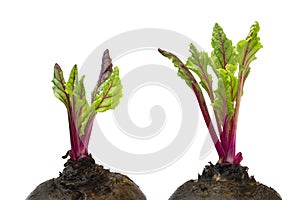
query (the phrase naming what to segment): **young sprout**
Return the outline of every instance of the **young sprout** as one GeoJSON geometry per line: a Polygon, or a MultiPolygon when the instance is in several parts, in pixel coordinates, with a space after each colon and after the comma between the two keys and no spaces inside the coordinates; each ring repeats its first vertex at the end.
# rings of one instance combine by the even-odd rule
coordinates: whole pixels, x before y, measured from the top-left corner
{"type": "Polygon", "coordinates": [[[94,120],[98,112],[105,112],[106,110],[113,109],[117,106],[122,95],[122,87],[119,75],[119,71],[118,67],[112,67],[112,61],[109,55],[109,51],[105,50],[103,54],[101,69],[98,81],[91,95],[91,104],[89,104],[86,98],[84,83],[84,75],[79,80],[78,75],[78,70],[76,64],[72,69],[68,80],[66,83],[63,74],[63,72],[58,64],[55,64],[54,68],[53,89],[55,95],[59,100],[63,102],[67,109],[71,144],[71,149],[69,152],[70,158],[75,161],[89,156],[88,149],[89,140],[90,138],[94,120]]]}
{"type": "Polygon", "coordinates": [[[219,156],[219,163],[239,164],[243,158],[241,152],[236,153],[236,135],[241,98],[243,93],[243,88],[246,80],[250,72],[250,65],[256,58],[257,51],[263,47],[257,34],[260,28],[257,21],[251,27],[250,31],[246,39],[239,41],[236,46],[232,46],[232,41],[227,38],[222,28],[217,24],[214,25],[211,43],[213,50],[209,56],[206,52],[200,51],[191,43],[190,50],[191,55],[185,65],[176,55],[161,49],[158,50],[162,55],[168,58],[173,62],[174,66],[178,68],[178,74],[194,92],[207,127],[219,156]],[[203,88],[207,93],[213,109],[216,120],[216,130],[212,123],[205,99],[202,92],[203,88]],[[217,89],[213,90],[212,81],[212,75],[208,73],[208,66],[212,69],[218,80],[217,89]],[[198,75],[200,79],[199,84],[192,73],[193,72],[198,75]]]}

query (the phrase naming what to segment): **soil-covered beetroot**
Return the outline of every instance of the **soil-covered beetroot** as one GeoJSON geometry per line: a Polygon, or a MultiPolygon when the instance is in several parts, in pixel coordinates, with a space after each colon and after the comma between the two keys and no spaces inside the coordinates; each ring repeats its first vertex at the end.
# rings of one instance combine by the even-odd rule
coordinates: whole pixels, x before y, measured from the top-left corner
{"type": "Polygon", "coordinates": [[[201,175],[199,175],[198,180],[192,180],[188,181],[178,188],[170,198],[169,200],[281,200],[280,196],[275,190],[260,183],[255,180],[253,176],[249,177],[247,170],[249,169],[240,165],[223,164],[219,164],[213,165],[211,164],[206,166],[201,175]]]}
{"type": "Polygon", "coordinates": [[[69,160],[65,163],[65,167],[62,173],[60,173],[59,177],[51,179],[41,184],[28,196],[26,200],[146,200],[145,196],[136,184],[126,176],[118,173],[113,173],[99,165],[95,163],[94,159],[91,157],[86,157],[77,161],[69,160]]]}

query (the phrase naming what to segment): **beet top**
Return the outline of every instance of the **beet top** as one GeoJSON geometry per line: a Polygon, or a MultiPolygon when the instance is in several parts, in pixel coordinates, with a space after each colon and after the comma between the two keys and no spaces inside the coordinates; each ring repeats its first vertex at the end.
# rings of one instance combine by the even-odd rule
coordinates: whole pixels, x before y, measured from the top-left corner
{"type": "Polygon", "coordinates": [[[222,28],[217,24],[214,25],[211,43],[213,49],[210,55],[203,51],[198,51],[196,47],[191,43],[190,50],[191,55],[185,64],[175,55],[162,49],[158,49],[161,54],[169,59],[173,62],[174,66],[178,68],[178,74],[194,92],[206,124],[219,156],[219,163],[239,164],[243,158],[241,153],[236,153],[236,135],[241,98],[243,93],[243,88],[246,80],[250,72],[250,65],[256,58],[257,51],[262,48],[258,34],[260,27],[256,21],[251,27],[249,34],[244,40],[240,40],[236,45],[232,45],[232,41],[227,38],[222,28]],[[207,93],[213,109],[216,120],[216,131],[211,119],[204,96],[201,89],[204,89],[207,93]],[[217,87],[214,91],[213,84],[212,74],[208,73],[208,67],[211,68],[218,80],[217,87]],[[193,72],[198,75],[200,79],[199,84],[192,73],[193,72]]]}
{"type": "Polygon", "coordinates": [[[84,83],[84,75],[79,80],[78,75],[78,70],[76,65],[73,67],[67,82],[64,80],[63,72],[58,64],[55,64],[54,69],[54,77],[52,81],[54,83],[53,90],[56,97],[63,102],[67,109],[69,125],[71,148],[68,154],[70,155],[71,160],[77,161],[81,158],[88,157],[88,145],[94,120],[97,112],[103,112],[110,109],[113,109],[117,106],[122,95],[122,87],[119,75],[119,71],[118,67],[112,67],[112,61],[109,55],[109,51],[105,50],[103,54],[101,69],[98,81],[91,95],[91,104],[89,104],[86,98],[84,83]]]}

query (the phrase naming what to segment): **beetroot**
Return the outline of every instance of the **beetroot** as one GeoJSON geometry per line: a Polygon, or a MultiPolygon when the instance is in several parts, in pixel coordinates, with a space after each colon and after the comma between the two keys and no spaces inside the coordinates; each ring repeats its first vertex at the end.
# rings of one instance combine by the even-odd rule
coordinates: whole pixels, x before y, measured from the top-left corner
{"type": "Polygon", "coordinates": [[[118,199],[123,200],[146,200],[145,196],[136,184],[126,176],[118,173],[113,173],[99,165],[95,163],[94,159],[91,157],[86,157],[76,161],[70,159],[64,164],[65,168],[58,178],[51,179],[41,184],[28,196],[27,200],[102,200],[114,200],[118,199]]]}
{"type": "Polygon", "coordinates": [[[54,67],[53,90],[56,97],[63,102],[67,109],[69,125],[71,149],[64,158],[71,156],[67,162],[63,171],[58,178],[51,179],[39,185],[27,198],[27,200],[107,200],[146,200],[145,196],[136,184],[126,176],[117,173],[113,173],[96,164],[94,160],[88,152],[88,145],[95,117],[98,112],[105,112],[106,110],[113,109],[117,106],[122,95],[122,87],[119,75],[119,69],[116,67],[113,68],[108,49],[103,53],[101,69],[98,81],[91,95],[91,103],[89,104],[86,98],[84,83],[84,75],[79,80],[77,66],[73,67],[67,82],[64,80],[63,72],[57,63],[54,67]]]}
{"type": "Polygon", "coordinates": [[[201,176],[199,175],[197,180],[192,180],[188,181],[178,188],[173,194],[170,198],[170,200],[196,200],[200,199],[213,200],[276,200],[281,200],[280,196],[275,190],[255,181],[254,177],[249,177],[247,172],[248,168],[240,165],[233,165],[224,163],[222,164],[218,163],[215,165],[211,164],[207,165],[203,171],[201,176]]]}
{"type": "Polygon", "coordinates": [[[236,153],[236,137],[239,112],[241,104],[241,99],[245,82],[250,72],[250,66],[256,58],[256,53],[263,47],[257,32],[261,29],[257,21],[251,27],[249,34],[245,39],[239,41],[236,46],[232,45],[232,41],[228,39],[223,30],[219,24],[214,25],[211,43],[213,49],[211,54],[199,50],[191,43],[190,50],[191,55],[185,64],[175,55],[167,51],[160,49],[157,50],[164,56],[170,59],[178,70],[178,74],[194,92],[207,127],[219,157],[217,164],[213,165],[207,166],[197,181],[189,181],[179,187],[170,199],[215,199],[231,199],[276,200],[281,198],[274,190],[263,185],[255,181],[254,178],[249,178],[245,167],[240,166],[243,157],[241,152],[236,153]],[[216,126],[214,126],[202,90],[204,89],[208,95],[216,121],[216,126]],[[217,88],[213,90],[213,75],[218,79],[217,88]],[[193,72],[199,77],[200,83],[194,78],[193,72]],[[210,68],[214,73],[210,74],[208,68],[210,68]]]}

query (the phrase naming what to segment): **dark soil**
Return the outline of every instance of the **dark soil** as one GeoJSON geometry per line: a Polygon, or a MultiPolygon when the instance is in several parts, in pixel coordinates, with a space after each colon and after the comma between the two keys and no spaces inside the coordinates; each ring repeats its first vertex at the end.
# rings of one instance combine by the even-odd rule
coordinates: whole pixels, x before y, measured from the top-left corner
{"type": "Polygon", "coordinates": [[[273,189],[262,184],[257,182],[253,177],[249,177],[248,172],[248,168],[240,165],[222,164],[218,164],[214,165],[210,163],[210,165],[207,165],[203,171],[201,177],[199,174],[198,180],[192,180],[188,181],[178,188],[172,195],[169,200],[281,200],[280,195],[273,189]]]}
{"type": "Polygon", "coordinates": [[[126,176],[118,173],[113,173],[99,165],[97,165],[92,157],[83,158],[76,162],[69,160],[64,164],[65,168],[58,178],[51,179],[41,184],[28,196],[26,200],[146,200],[145,196],[136,184],[126,176]]]}

